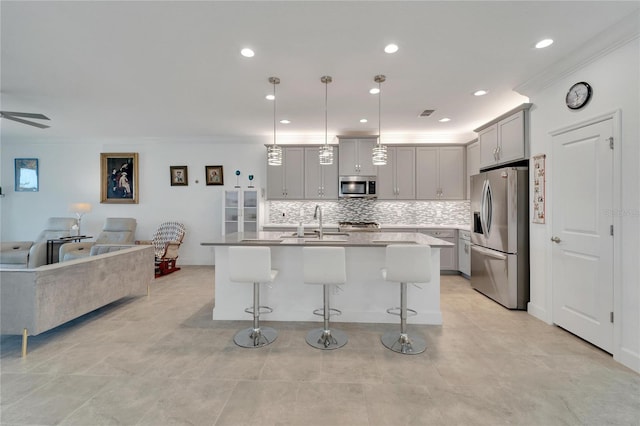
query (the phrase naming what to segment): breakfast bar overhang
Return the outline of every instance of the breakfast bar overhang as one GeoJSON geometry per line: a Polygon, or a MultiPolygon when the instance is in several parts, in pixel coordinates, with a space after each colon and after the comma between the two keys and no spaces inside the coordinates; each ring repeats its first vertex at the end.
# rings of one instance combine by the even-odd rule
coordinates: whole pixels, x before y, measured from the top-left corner
{"type": "Polygon", "coordinates": [[[405,232],[371,232],[327,233],[320,239],[316,233],[310,233],[301,238],[290,233],[276,232],[255,232],[251,233],[232,233],[210,242],[201,242],[202,246],[213,246],[215,250],[215,297],[212,320],[249,320],[251,316],[244,311],[252,302],[252,287],[229,281],[228,264],[228,246],[252,245],[267,246],[271,248],[272,269],[280,271],[274,283],[261,285],[261,304],[273,308],[273,312],[262,318],[267,321],[318,321],[319,317],[312,312],[322,305],[322,288],[306,285],[303,279],[302,247],[324,245],[343,246],[346,250],[347,283],[335,289],[331,295],[333,307],[341,311],[341,315],[332,317],[332,322],[378,323],[396,323],[398,318],[385,312],[388,308],[400,306],[400,292],[398,286],[383,280],[381,272],[385,262],[385,247],[390,244],[423,244],[431,246],[431,259],[424,260],[431,262],[432,277],[430,282],[408,286],[408,307],[416,311],[418,315],[410,317],[409,322],[416,324],[442,324],[442,316],[440,308],[440,249],[453,244],[421,233],[405,232]]]}

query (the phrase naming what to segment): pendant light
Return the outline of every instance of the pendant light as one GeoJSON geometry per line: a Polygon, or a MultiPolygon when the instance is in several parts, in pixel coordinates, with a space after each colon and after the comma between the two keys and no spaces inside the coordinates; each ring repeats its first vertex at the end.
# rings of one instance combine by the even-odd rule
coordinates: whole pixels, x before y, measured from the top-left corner
{"type": "Polygon", "coordinates": [[[277,145],[276,136],[276,85],[280,83],[280,79],[277,77],[269,77],[268,81],[273,85],[273,130],[273,144],[267,148],[267,155],[268,165],[273,166],[278,166],[282,165],[282,148],[277,145]]]}
{"type": "Polygon", "coordinates": [[[378,95],[379,103],[379,109],[378,113],[379,117],[378,123],[379,125],[378,138],[376,146],[372,149],[372,159],[373,165],[379,166],[380,165],[387,165],[387,147],[381,144],[381,103],[381,98],[382,94],[381,89],[381,83],[385,81],[386,77],[383,75],[376,75],[374,78],[374,82],[378,83],[378,87],[379,91],[378,95]]]}
{"type": "Polygon", "coordinates": [[[325,141],[324,145],[319,148],[319,161],[320,165],[333,165],[333,146],[328,145],[327,114],[328,85],[328,84],[332,82],[332,76],[324,76],[320,79],[325,85],[325,141]]]}

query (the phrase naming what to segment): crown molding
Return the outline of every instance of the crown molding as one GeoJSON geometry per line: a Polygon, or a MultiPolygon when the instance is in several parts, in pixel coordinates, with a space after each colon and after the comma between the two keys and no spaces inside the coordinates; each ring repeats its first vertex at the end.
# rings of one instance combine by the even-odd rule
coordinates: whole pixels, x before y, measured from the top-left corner
{"type": "Polygon", "coordinates": [[[529,97],[545,89],[556,82],[594,62],[634,40],[640,38],[640,10],[637,11],[608,28],[587,41],[572,53],[530,79],[516,86],[513,90],[525,96],[529,97]]]}

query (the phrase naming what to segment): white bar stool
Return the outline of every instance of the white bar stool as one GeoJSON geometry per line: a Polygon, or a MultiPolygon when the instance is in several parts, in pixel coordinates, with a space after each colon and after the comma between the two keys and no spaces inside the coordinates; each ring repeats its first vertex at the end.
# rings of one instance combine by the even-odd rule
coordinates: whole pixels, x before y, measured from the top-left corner
{"type": "Polygon", "coordinates": [[[323,285],[323,308],[313,311],[317,315],[323,315],[324,321],[323,328],[313,329],[306,335],[306,342],[311,346],[319,349],[328,350],[336,349],[345,345],[349,341],[345,332],[338,330],[331,330],[329,326],[330,313],[341,314],[339,310],[330,308],[330,286],[346,283],[346,270],[345,251],[344,247],[303,247],[303,261],[304,283],[309,284],[318,284],[323,285]]]}
{"type": "Polygon", "coordinates": [[[382,270],[383,278],[387,281],[399,282],[401,286],[401,294],[400,307],[387,309],[388,313],[400,315],[401,319],[401,327],[399,331],[385,333],[381,338],[382,344],[390,350],[404,354],[418,354],[426,351],[426,341],[420,337],[409,337],[407,333],[407,317],[408,313],[415,315],[416,311],[407,308],[407,283],[425,283],[431,281],[431,248],[427,245],[403,244],[395,244],[386,246],[386,255],[385,266],[382,270]]]}
{"type": "Polygon", "coordinates": [[[229,248],[229,277],[232,282],[253,282],[253,306],[244,310],[248,313],[253,314],[253,327],[238,331],[234,337],[234,341],[239,347],[254,348],[265,346],[273,342],[277,337],[277,331],[270,327],[260,327],[259,319],[260,314],[271,313],[273,309],[266,306],[260,306],[260,282],[273,282],[279,271],[271,269],[271,253],[269,247],[261,247],[235,246],[229,248]]]}

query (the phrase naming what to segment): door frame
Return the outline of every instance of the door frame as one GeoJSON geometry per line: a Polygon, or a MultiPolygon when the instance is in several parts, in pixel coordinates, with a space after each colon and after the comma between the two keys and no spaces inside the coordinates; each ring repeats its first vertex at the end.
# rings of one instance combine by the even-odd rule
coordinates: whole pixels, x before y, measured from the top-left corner
{"type": "MultiPolygon", "coordinates": [[[[620,346],[622,329],[621,318],[622,307],[621,274],[621,240],[620,236],[621,228],[621,215],[616,213],[621,211],[621,201],[622,191],[621,185],[622,177],[621,173],[622,155],[621,130],[621,110],[617,109],[612,111],[553,130],[548,133],[551,138],[577,129],[611,119],[612,123],[614,143],[612,173],[613,181],[612,196],[612,223],[614,227],[613,244],[613,310],[614,314],[613,335],[613,358],[618,360],[620,353],[620,346]]],[[[547,264],[552,266],[546,270],[546,302],[549,323],[553,324],[553,283],[552,272],[554,263],[550,244],[546,250],[547,264]]],[[[545,242],[549,245],[553,230],[553,216],[550,214],[546,234],[545,242]]],[[[551,192],[548,198],[552,203],[554,195],[551,186],[551,192]]],[[[553,149],[553,139],[551,139],[550,149],[551,153],[553,149]]],[[[554,162],[550,161],[547,166],[547,170],[551,167],[554,162]]],[[[546,210],[552,212],[552,206],[548,205],[546,210]]],[[[551,177],[553,177],[553,170],[551,169],[551,177]]]]}

